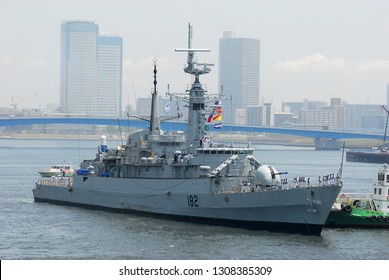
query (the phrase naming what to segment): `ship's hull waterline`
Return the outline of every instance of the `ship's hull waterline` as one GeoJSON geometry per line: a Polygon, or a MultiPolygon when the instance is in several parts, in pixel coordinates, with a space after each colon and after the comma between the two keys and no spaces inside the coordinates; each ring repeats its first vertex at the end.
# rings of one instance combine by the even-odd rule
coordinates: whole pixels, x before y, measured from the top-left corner
{"type": "Polygon", "coordinates": [[[329,210],[328,206],[335,200],[340,190],[339,186],[327,186],[298,188],[280,191],[275,190],[244,193],[240,192],[210,193],[210,178],[192,180],[172,179],[168,183],[162,182],[157,179],[129,179],[75,176],[72,189],[62,186],[50,186],[37,183],[36,187],[33,191],[35,201],[78,206],[95,209],[103,209],[121,212],[127,212],[185,221],[254,229],[265,229],[314,235],[319,235],[327,218],[329,210]]]}

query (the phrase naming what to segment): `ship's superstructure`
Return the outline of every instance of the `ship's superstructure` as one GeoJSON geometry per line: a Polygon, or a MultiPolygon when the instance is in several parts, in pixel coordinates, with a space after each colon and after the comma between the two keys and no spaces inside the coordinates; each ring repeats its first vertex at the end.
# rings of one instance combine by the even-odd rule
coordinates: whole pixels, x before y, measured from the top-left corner
{"type": "Polygon", "coordinates": [[[38,181],[33,192],[35,201],[41,201],[120,211],[133,212],[182,220],[243,227],[297,232],[307,234],[320,234],[329,212],[341,188],[340,178],[333,177],[333,181],[312,183],[310,180],[288,181],[273,167],[263,164],[253,156],[253,149],[249,147],[238,147],[213,143],[209,136],[205,116],[208,109],[206,92],[200,82],[200,75],[210,73],[210,64],[200,64],[195,61],[195,53],[209,50],[192,48],[192,29],[189,25],[188,49],[175,49],[188,52],[188,60],[184,72],[194,76],[194,81],[188,93],[189,97],[188,129],[186,133],[178,131],[161,131],[160,120],[157,110],[157,68],[154,64],[154,86],[149,127],[132,133],[128,136],[126,144],[113,148],[107,146],[104,136],[95,158],[83,161],[74,177],[62,180],[46,178],[38,181]]]}
{"type": "Polygon", "coordinates": [[[384,215],[388,216],[387,222],[389,222],[389,168],[388,164],[383,164],[379,169],[376,183],[373,186],[372,200],[374,204],[374,210],[379,211],[381,211],[384,215]]]}

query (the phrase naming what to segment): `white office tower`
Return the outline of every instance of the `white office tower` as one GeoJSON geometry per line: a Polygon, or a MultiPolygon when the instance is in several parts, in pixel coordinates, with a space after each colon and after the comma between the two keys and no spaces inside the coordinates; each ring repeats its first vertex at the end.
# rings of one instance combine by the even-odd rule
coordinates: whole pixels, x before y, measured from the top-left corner
{"type": "Polygon", "coordinates": [[[223,123],[234,124],[238,123],[246,123],[248,120],[240,120],[238,116],[240,109],[246,110],[246,106],[259,106],[260,72],[259,74],[260,64],[260,42],[258,39],[244,38],[237,38],[233,36],[232,32],[228,31],[223,33],[223,37],[219,41],[219,87],[223,89],[224,96],[223,105],[223,123]]]}
{"type": "Polygon", "coordinates": [[[122,73],[122,38],[118,37],[99,36],[99,26],[93,22],[87,21],[70,21],[61,24],[61,68],[60,91],[60,108],[61,112],[77,115],[115,117],[119,116],[121,109],[122,73]]]}
{"type": "Polygon", "coordinates": [[[116,117],[120,116],[122,105],[122,38],[117,36],[99,36],[98,43],[98,95],[97,112],[98,116],[109,117],[116,117]]]}

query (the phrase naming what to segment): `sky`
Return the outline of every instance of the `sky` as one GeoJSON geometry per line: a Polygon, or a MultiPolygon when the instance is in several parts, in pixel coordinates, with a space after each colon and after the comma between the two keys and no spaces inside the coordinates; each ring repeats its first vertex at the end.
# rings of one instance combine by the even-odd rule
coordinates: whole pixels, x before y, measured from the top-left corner
{"type": "Polygon", "coordinates": [[[169,84],[171,93],[185,92],[192,79],[182,71],[186,61],[186,53],[175,53],[174,48],[187,48],[188,22],[193,25],[193,48],[211,48],[211,53],[198,53],[198,62],[215,63],[210,74],[201,77],[201,82],[206,86],[209,93],[218,93],[218,45],[224,31],[233,31],[237,37],[260,39],[260,98],[273,103],[277,112],[281,110],[281,102],[300,102],[304,99],[329,102],[332,97],[340,98],[349,104],[387,104],[386,90],[389,79],[389,0],[241,0],[237,1],[225,0],[166,0],[162,1],[150,0],[135,1],[131,0],[0,0],[0,107],[9,107],[15,103],[20,108],[45,108],[47,103],[59,104],[60,76],[60,24],[69,20],[91,20],[99,25],[100,33],[120,35],[123,39],[123,102],[132,106],[137,98],[150,96],[153,85],[152,59],[157,58],[158,72],[158,92],[163,97],[169,84]]]}

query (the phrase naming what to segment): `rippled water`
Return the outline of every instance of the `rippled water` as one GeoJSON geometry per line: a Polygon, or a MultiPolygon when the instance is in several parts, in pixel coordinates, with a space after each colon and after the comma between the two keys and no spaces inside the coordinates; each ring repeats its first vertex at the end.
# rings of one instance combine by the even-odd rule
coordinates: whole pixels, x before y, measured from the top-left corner
{"type": "MultiPolygon", "coordinates": [[[[33,202],[32,189],[39,176],[37,172],[57,163],[77,163],[86,157],[93,158],[99,141],[59,140],[20,140],[0,139],[0,181],[0,225],[0,259],[7,259],[215,259],[245,259],[294,260],[309,259],[330,260],[335,259],[372,259],[389,259],[389,230],[375,229],[324,229],[321,236],[309,236],[259,231],[186,223],[139,216],[33,202]]],[[[269,146],[257,145],[255,155],[261,162],[272,165],[279,171],[287,171],[290,178],[301,176],[315,177],[338,172],[342,155],[340,151],[316,151],[312,148],[269,146]]],[[[344,162],[343,176],[344,186],[342,192],[369,192],[379,165],[375,164],[354,163],[344,162]]],[[[109,145],[121,144],[113,142],[109,145]]]]}

